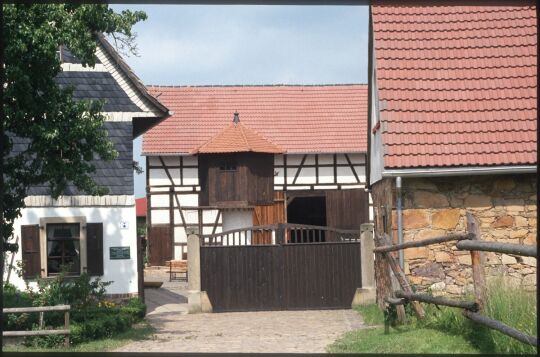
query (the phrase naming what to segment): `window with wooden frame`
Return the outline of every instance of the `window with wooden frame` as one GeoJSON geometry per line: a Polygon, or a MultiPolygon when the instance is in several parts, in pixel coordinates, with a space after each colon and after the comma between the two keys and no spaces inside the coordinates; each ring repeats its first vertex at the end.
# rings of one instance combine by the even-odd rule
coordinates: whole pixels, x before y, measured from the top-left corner
{"type": "Polygon", "coordinates": [[[80,230],[80,223],[75,223],[63,224],[58,223],[54,224],[47,224],[46,228],[47,250],[47,275],[52,276],[60,274],[64,268],[71,275],[79,275],[81,271],[81,253],[80,230]]]}
{"type": "Polygon", "coordinates": [[[69,266],[69,275],[78,275],[85,272],[92,276],[100,276],[104,275],[103,262],[103,222],[87,223],[84,216],[78,217],[43,217],[39,219],[40,224],[21,225],[21,242],[23,266],[23,278],[28,279],[34,279],[38,277],[50,277],[60,274],[62,266],[69,266]]]}

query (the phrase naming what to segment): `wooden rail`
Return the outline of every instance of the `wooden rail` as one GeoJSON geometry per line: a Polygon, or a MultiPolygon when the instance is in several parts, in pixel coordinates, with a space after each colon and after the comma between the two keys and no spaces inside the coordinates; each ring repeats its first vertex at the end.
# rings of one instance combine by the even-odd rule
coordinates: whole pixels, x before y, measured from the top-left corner
{"type": "MultiPolygon", "coordinates": [[[[530,345],[537,346],[537,338],[523,333],[499,321],[481,315],[485,307],[486,291],[483,251],[537,257],[537,247],[524,245],[480,241],[479,221],[468,211],[467,216],[467,234],[453,234],[419,241],[393,245],[390,238],[386,235],[377,238],[383,244],[374,249],[374,253],[379,253],[386,261],[398,279],[403,290],[393,292],[395,297],[389,296],[383,297],[386,303],[392,305],[403,305],[406,301],[421,302],[458,308],[462,308],[464,316],[478,323],[493,329],[530,345]],[[459,301],[441,297],[435,297],[425,294],[418,294],[411,291],[406,281],[402,282],[405,278],[390,252],[415,247],[426,246],[449,241],[457,241],[456,248],[463,250],[469,250],[471,255],[475,301],[459,301]]],[[[387,331],[387,324],[385,320],[385,331],[387,331]]]]}
{"type": "Polygon", "coordinates": [[[451,241],[470,239],[470,234],[452,234],[449,235],[416,241],[413,241],[395,245],[386,245],[374,248],[374,253],[381,252],[389,252],[396,251],[404,249],[416,247],[420,247],[451,241]]]}
{"type": "Polygon", "coordinates": [[[3,314],[18,313],[33,313],[37,312],[40,313],[40,326],[41,330],[21,331],[3,331],[3,336],[8,337],[38,336],[53,335],[65,335],[64,343],[65,347],[69,347],[70,343],[70,316],[69,318],[70,305],[57,305],[55,306],[31,307],[9,308],[3,308],[3,314]],[[43,312],[64,311],[64,329],[48,330],[43,330],[43,312]]]}
{"type": "Polygon", "coordinates": [[[520,341],[537,347],[537,338],[523,333],[499,321],[491,319],[478,313],[465,310],[463,312],[464,316],[475,322],[496,330],[504,334],[520,341]]]}
{"type": "Polygon", "coordinates": [[[442,297],[436,297],[429,295],[425,294],[409,293],[402,291],[396,291],[395,295],[399,298],[412,301],[416,301],[438,305],[463,308],[474,312],[478,311],[479,307],[476,302],[464,301],[458,301],[442,297]]]}
{"type": "Polygon", "coordinates": [[[212,234],[200,235],[200,243],[204,246],[267,245],[282,244],[336,242],[359,242],[360,236],[359,230],[350,230],[340,229],[324,226],[307,225],[301,224],[282,223],[282,224],[263,225],[231,230],[212,234]]]}
{"type": "Polygon", "coordinates": [[[530,245],[525,245],[506,243],[502,243],[483,241],[477,241],[466,240],[457,242],[456,247],[461,250],[478,251],[486,251],[499,253],[510,254],[533,257],[537,257],[537,247],[530,245]]]}

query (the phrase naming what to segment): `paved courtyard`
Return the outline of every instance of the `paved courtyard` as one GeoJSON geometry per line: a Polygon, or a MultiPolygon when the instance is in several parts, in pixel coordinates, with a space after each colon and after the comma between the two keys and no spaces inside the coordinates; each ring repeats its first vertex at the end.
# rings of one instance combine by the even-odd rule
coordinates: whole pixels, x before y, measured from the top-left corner
{"type": "Polygon", "coordinates": [[[162,288],[145,290],[148,311],[147,320],[157,329],[156,334],[152,339],[132,342],[116,350],[124,352],[258,352],[325,353],[325,347],[345,332],[365,326],[360,317],[354,310],[319,310],[297,311],[249,312],[199,314],[187,314],[187,284],[183,282],[170,282],[163,272],[149,271],[145,273],[145,280],[164,280],[162,288]]]}

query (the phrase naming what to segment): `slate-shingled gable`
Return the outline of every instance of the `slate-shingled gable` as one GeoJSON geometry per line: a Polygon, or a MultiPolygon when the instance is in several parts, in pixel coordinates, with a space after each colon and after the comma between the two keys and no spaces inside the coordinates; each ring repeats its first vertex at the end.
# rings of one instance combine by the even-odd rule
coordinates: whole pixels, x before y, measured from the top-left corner
{"type": "Polygon", "coordinates": [[[383,123],[384,168],[507,165],[528,165],[537,163],[536,139],[537,123],[537,24],[536,6],[404,6],[373,4],[372,12],[378,93],[380,104],[380,118],[383,123]]]}
{"type": "MultiPolygon", "coordinates": [[[[81,64],[81,62],[66,46],[62,46],[60,47],[61,55],[61,59],[63,63],[81,64]]],[[[101,63],[101,61],[96,57],[95,59],[96,63],[101,63]]]]}
{"type": "MultiPolygon", "coordinates": [[[[96,171],[90,175],[99,186],[108,188],[111,195],[130,195],[134,194],[133,167],[132,122],[105,122],[104,127],[108,133],[109,138],[120,155],[116,159],[109,161],[100,160],[98,159],[91,162],[96,168],[96,171]]],[[[50,191],[48,185],[42,185],[29,188],[28,195],[49,195],[50,191]]],[[[84,195],[84,192],[79,192],[74,185],[69,185],[64,194],[67,195],[84,195]]],[[[13,151],[20,150],[24,150],[26,146],[22,140],[18,139],[15,144],[13,151]]]]}
{"type": "Polygon", "coordinates": [[[65,71],[58,74],[55,80],[60,87],[72,86],[74,89],[73,94],[73,98],[77,100],[79,99],[104,100],[103,112],[141,112],[140,108],[134,104],[122,88],[118,84],[109,72],[87,71],[65,71]]]}

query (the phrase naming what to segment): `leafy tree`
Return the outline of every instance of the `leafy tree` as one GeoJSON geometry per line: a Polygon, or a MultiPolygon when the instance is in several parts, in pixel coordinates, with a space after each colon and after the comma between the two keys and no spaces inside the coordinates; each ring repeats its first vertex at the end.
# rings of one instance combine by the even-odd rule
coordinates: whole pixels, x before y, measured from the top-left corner
{"type": "MultiPolygon", "coordinates": [[[[73,183],[78,189],[89,194],[106,194],[105,190],[97,186],[89,176],[95,169],[89,161],[95,158],[109,160],[118,156],[103,127],[104,117],[100,112],[102,102],[73,101],[71,88],[60,88],[53,79],[62,70],[57,53],[61,45],[66,45],[81,61],[83,65],[91,66],[95,64],[96,37],[99,32],[112,36],[121,49],[134,52],[134,35],[130,29],[136,22],[147,19],[144,12],[127,10],[117,14],[105,4],[8,4],[2,6],[0,16],[1,21],[0,48],[4,55],[4,64],[0,63],[2,88],[0,116],[0,233],[2,240],[0,247],[0,256],[4,258],[4,251],[17,251],[17,246],[9,241],[13,233],[13,222],[20,216],[28,187],[39,184],[49,184],[52,197],[61,195],[69,183],[73,183]],[[25,143],[26,149],[22,152],[14,153],[14,138],[25,143]]],[[[3,287],[4,259],[0,259],[0,286],[3,287]]],[[[0,332],[3,330],[3,316],[0,309],[0,332]]],[[[4,308],[3,303],[0,296],[0,308],[4,308]]]]}

